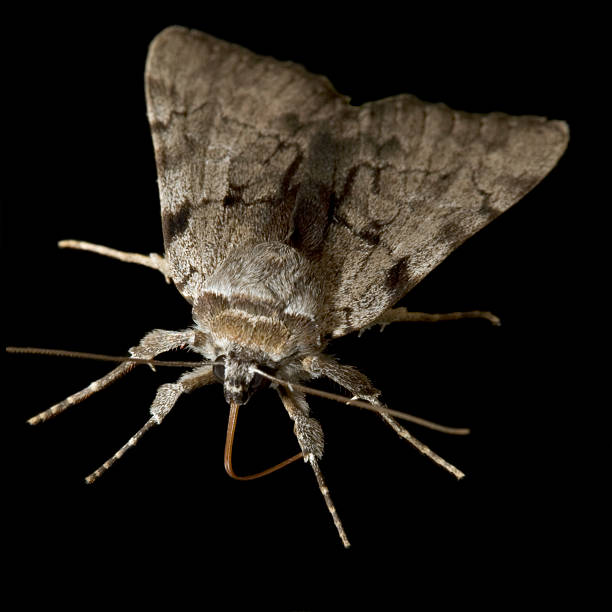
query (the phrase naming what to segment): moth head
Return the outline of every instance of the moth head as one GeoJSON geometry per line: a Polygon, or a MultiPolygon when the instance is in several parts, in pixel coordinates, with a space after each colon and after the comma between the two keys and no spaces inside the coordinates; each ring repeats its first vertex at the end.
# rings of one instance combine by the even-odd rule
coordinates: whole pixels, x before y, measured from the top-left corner
{"type": "Polygon", "coordinates": [[[264,320],[259,327],[242,313],[230,312],[223,312],[214,316],[203,325],[196,322],[193,348],[213,363],[213,373],[216,379],[223,384],[225,398],[228,403],[245,404],[256,391],[266,388],[269,384],[269,380],[259,374],[257,370],[273,375],[280,374],[289,377],[300,363],[299,354],[292,350],[293,346],[283,334],[284,326],[279,322],[269,329],[264,320]]]}
{"type": "Polygon", "coordinates": [[[213,366],[213,373],[217,380],[223,384],[225,400],[229,403],[235,403],[241,405],[247,403],[254,393],[269,386],[270,381],[255,370],[270,370],[267,367],[245,358],[237,354],[230,354],[228,355],[222,355],[218,357],[213,366]]]}

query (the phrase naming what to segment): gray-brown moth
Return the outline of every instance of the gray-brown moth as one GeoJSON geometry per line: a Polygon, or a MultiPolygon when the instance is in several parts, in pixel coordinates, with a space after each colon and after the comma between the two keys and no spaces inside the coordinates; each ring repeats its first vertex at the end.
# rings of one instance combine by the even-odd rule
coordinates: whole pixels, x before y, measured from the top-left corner
{"type": "MultiPolygon", "coordinates": [[[[159,34],[150,45],[145,74],[147,107],[157,162],[165,256],[127,253],[79,241],[63,241],[60,246],[83,249],[156,268],[172,281],[193,308],[194,327],[183,331],[153,330],[129,351],[134,358],[149,360],[168,350],[186,347],[200,354],[205,360],[174,383],[161,385],[151,407],[151,419],[109,460],[87,479],[95,480],[151,427],[162,422],[181,394],[220,380],[230,409],[225,467],[232,476],[231,447],[238,409],[258,388],[272,383],[293,421],[301,453],[264,474],[302,456],[311,466],[345,547],[349,543],[317,463],[323,454],[323,433],[317,421],[310,417],[301,382],[322,376],[336,382],[358,400],[372,404],[395,431],[458,478],[463,474],[413,437],[378,400],[379,393],[365,375],[325,354],[328,341],[376,324],[412,320],[433,320],[480,316],[496,321],[490,313],[475,312],[428,315],[391,307],[458,246],[525,195],[554,167],[569,142],[567,124],[538,117],[464,113],[405,94],[354,107],[323,78],[309,73],[301,66],[257,55],[241,47],[180,27],[170,27],[159,34]]],[[[29,421],[35,424],[90,396],[136,366],[128,360],[97,381],[29,421]]]]}

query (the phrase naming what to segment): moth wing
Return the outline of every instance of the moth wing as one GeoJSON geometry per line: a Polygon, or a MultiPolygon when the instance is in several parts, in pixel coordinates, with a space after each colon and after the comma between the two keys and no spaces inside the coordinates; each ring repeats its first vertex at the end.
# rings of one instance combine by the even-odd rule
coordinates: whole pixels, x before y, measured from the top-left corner
{"type": "Polygon", "coordinates": [[[402,95],[367,104],[342,117],[341,138],[333,147],[339,152],[334,171],[334,212],[320,251],[327,284],[327,310],[323,318],[327,335],[338,337],[369,324],[404,295],[458,246],[515,203],[551,171],[567,146],[569,131],[566,123],[533,116],[511,116],[499,113],[473,114],[455,111],[442,104],[425,103],[410,95],[402,95]]]}
{"type": "Polygon", "coordinates": [[[309,134],[301,129],[310,122],[324,121],[344,105],[344,100],[324,77],[312,75],[300,66],[257,55],[245,49],[202,33],[175,26],[165,29],[152,41],[146,63],[145,82],[148,117],[151,127],[158,173],[165,252],[172,279],[186,299],[193,303],[201,291],[204,281],[235,247],[275,240],[284,241],[291,232],[293,203],[295,199],[295,177],[309,134]]]}
{"type": "Polygon", "coordinates": [[[367,325],[395,303],[458,246],[527,193],[553,168],[568,144],[567,124],[531,116],[515,117],[499,113],[480,115],[455,111],[442,104],[429,104],[407,94],[352,108],[323,77],[311,75],[301,66],[260,56],[202,33],[174,26],[161,32],[151,44],[145,74],[148,115],[152,130],[159,180],[165,250],[175,284],[190,302],[197,298],[206,279],[235,247],[275,240],[290,243],[317,264],[324,291],[319,318],[324,335],[338,337],[367,325]]]}

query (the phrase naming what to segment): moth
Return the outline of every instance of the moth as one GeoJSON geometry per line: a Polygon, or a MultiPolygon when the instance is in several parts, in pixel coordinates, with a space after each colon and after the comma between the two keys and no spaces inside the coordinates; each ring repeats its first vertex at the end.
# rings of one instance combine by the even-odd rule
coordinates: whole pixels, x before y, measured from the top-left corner
{"type": "Polygon", "coordinates": [[[329,378],[350,393],[351,403],[371,405],[400,436],[459,478],[464,474],[413,437],[379,398],[379,392],[364,374],[325,353],[329,341],[372,326],[404,321],[482,317],[498,322],[492,314],[478,311],[442,314],[413,313],[393,306],[454,249],[521,198],[551,171],[565,150],[569,134],[567,124],[539,117],[465,113],[404,94],[354,107],[324,77],[311,74],[300,65],[262,57],[236,45],[181,27],[168,27],[151,42],[145,69],[146,102],[157,165],[165,255],[128,253],[76,240],[61,241],[60,246],[95,252],[159,270],[192,306],[194,326],[180,331],[155,329],[129,350],[131,356],[105,376],[28,421],[35,425],[111,384],[143,361],[148,363],[163,352],[187,347],[203,358],[173,383],[160,385],[150,409],[150,420],[112,457],[86,479],[91,482],[103,473],[152,427],[161,423],[182,394],[219,381],[230,409],[225,458],[226,471],[235,478],[255,478],[301,458],[310,465],[344,546],[350,545],[319,468],[324,448],[322,428],[310,415],[302,382],[318,378],[329,378]],[[236,476],[230,460],[238,409],[258,390],[269,385],[275,388],[292,421],[301,453],[266,471],[248,476],[236,476]]]}

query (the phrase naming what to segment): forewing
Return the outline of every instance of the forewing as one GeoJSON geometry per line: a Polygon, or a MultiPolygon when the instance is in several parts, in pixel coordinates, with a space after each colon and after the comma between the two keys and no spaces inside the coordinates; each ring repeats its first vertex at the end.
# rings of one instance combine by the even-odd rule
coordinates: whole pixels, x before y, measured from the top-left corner
{"type": "Polygon", "coordinates": [[[367,325],[390,307],[463,242],[525,195],[553,168],[567,146],[569,129],[565,123],[532,116],[511,116],[499,113],[480,115],[455,111],[442,104],[427,104],[407,94],[364,105],[343,116],[341,128],[335,130],[337,156],[333,192],[335,203],[331,221],[321,248],[321,263],[327,283],[328,307],[324,317],[327,334],[336,337],[367,325]]]}
{"type": "Polygon", "coordinates": [[[309,74],[302,66],[256,55],[245,49],[195,31],[174,27],[164,30],[151,44],[146,69],[146,95],[158,169],[165,251],[173,280],[186,299],[194,302],[210,274],[235,247],[275,240],[289,243],[313,261],[325,286],[319,321],[324,335],[338,337],[367,325],[397,301],[459,245],[526,194],[553,168],[568,144],[567,124],[532,116],[514,117],[499,113],[480,115],[455,111],[441,104],[426,103],[406,94],[354,108],[338,95],[325,78],[309,74]]]}
{"type": "Polygon", "coordinates": [[[309,138],[307,124],[324,120],[344,105],[344,99],[336,93],[325,78],[312,75],[300,66],[259,56],[243,48],[185,28],[171,27],[160,33],[150,45],[145,74],[147,107],[153,137],[160,192],[165,253],[173,280],[183,295],[192,303],[200,292],[205,280],[235,247],[274,240],[286,241],[291,232],[298,170],[309,138]]]}

